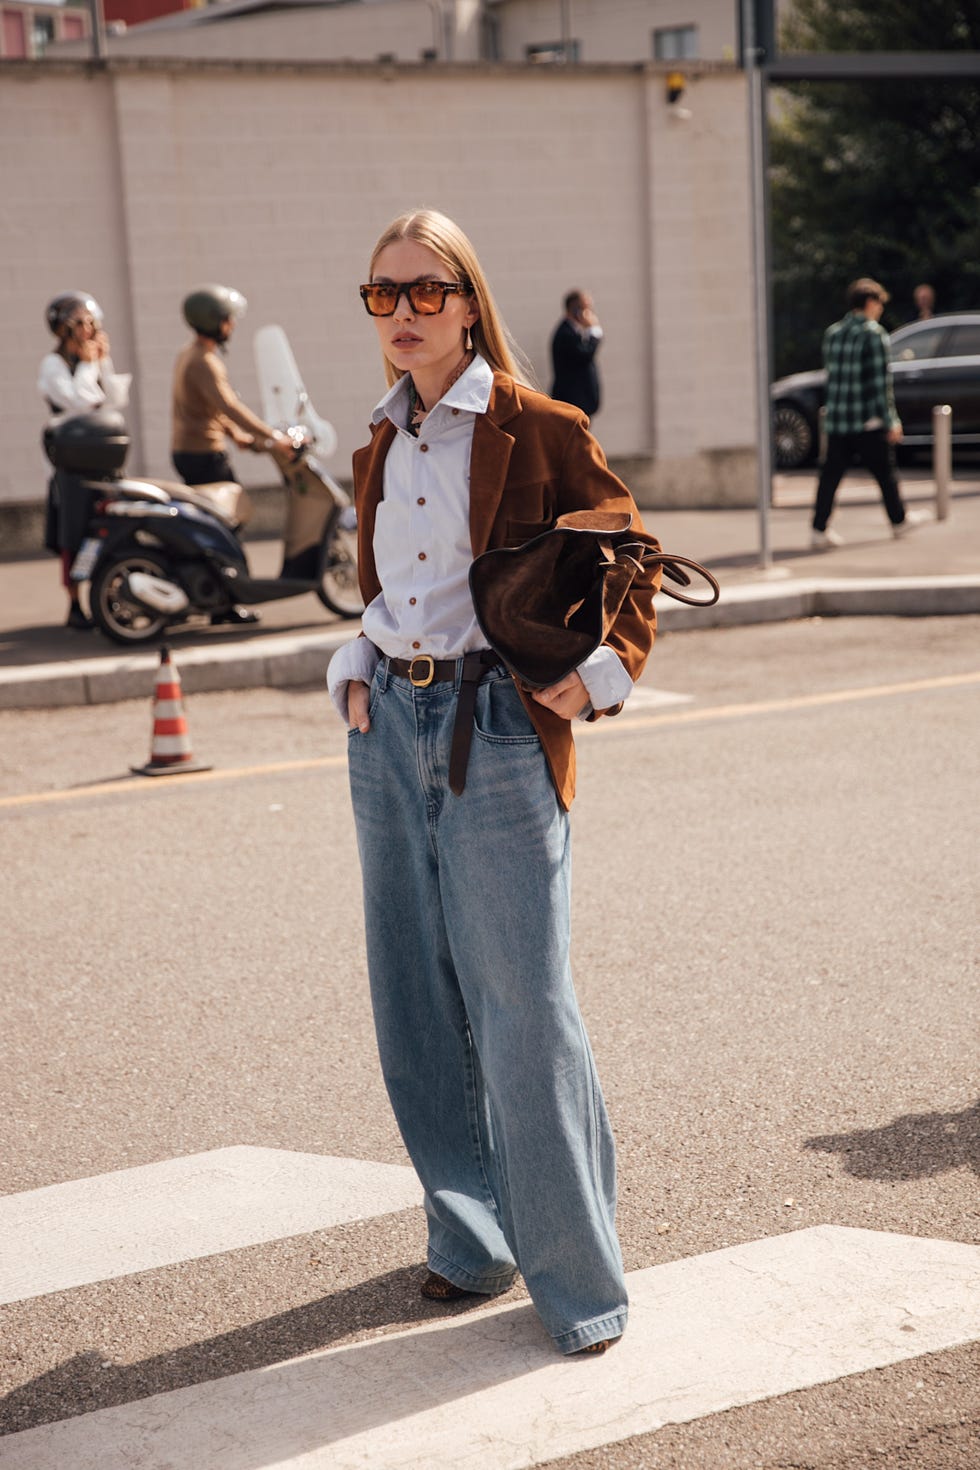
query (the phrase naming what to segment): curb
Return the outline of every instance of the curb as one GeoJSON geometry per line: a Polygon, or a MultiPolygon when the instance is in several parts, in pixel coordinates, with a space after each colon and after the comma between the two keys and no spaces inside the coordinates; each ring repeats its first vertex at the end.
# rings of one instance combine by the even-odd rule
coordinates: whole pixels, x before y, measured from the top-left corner
{"type": "MultiPolygon", "coordinates": [[[[237,644],[233,649],[183,648],[177,654],[183,690],[190,693],[269,687],[284,687],[321,684],[332,654],[352,636],[356,623],[339,632],[304,635],[267,635],[237,644]]],[[[144,652],[105,659],[72,660],[0,671],[0,710],[103,704],[146,697],[152,693],[160,660],[158,644],[144,652]]]]}
{"type": "MultiPolygon", "coordinates": [[[[746,626],[820,616],[928,616],[980,614],[980,575],[892,578],[779,580],[742,584],[723,589],[720,601],[712,608],[696,608],[664,599],[657,609],[660,632],[746,626]]],[[[356,633],[356,623],[337,631],[304,635],[264,635],[235,645],[234,649],[183,648],[178,655],[183,688],[189,693],[268,687],[277,688],[321,685],[333,653],[356,633]]],[[[82,659],[0,670],[0,710],[64,707],[117,702],[151,696],[159,663],[158,646],[144,652],[103,659],[82,659]]]]}
{"type": "Polygon", "coordinates": [[[819,616],[930,616],[980,613],[980,576],[933,575],[904,578],[807,579],[743,584],[723,589],[720,601],[711,609],[700,609],[666,601],[658,606],[658,627],[664,631],[746,625],[819,616]]]}

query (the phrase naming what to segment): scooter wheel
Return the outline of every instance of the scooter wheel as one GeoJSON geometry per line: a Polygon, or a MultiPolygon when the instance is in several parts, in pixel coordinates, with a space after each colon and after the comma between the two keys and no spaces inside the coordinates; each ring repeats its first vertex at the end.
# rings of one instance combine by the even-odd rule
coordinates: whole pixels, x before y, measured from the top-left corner
{"type": "Polygon", "coordinates": [[[359,618],[365,609],[359,586],[357,567],[357,531],[337,527],[331,536],[327,545],[323,571],[317,594],[323,604],[331,611],[345,619],[359,618]]]}
{"type": "Polygon", "coordinates": [[[96,568],[90,591],[90,605],[92,617],[102,632],[115,642],[130,645],[147,643],[156,638],[170,621],[165,614],[150,610],[128,592],[128,577],[135,572],[142,572],[164,579],[171,577],[170,569],[159,560],[139,550],[117,554],[96,568]]]}

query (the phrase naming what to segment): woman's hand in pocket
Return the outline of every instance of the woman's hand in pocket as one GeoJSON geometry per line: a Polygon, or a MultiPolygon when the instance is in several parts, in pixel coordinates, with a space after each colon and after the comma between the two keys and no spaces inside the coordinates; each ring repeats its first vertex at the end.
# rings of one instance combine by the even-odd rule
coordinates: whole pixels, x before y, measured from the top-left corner
{"type": "Polygon", "coordinates": [[[370,691],[368,685],[361,681],[352,680],[348,685],[348,722],[351,729],[356,729],[363,734],[367,733],[370,729],[369,708],[370,691]]]}
{"type": "Polygon", "coordinates": [[[573,720],[590,702],[590,697],[583,681],[578,672],[573,671],[562,680],[547,688],[533,692],[533,699],[566,720],[573,720]]]}

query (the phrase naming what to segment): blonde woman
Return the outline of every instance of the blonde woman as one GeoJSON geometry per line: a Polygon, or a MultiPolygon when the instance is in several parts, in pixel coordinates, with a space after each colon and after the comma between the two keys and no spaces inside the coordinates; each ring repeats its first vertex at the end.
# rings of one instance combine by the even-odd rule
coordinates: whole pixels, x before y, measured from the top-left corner
{"type": "Polygon", "coordinates": [[[331,695],[349,726],[350,780],[362,868],[370,985],[382,1069],[402,1137],[425,1189],[429,1268],[420,1290],[430,1300],[504,1293],[521,1273],[545,1328],[561,1353],[602,1352],[627,1326],[627,1295],[616,1229],[614,1144],[569,968],[569,808],[575,788],[571,720],[617,710],[644,666],[654,636],[653,575],[639,578],[604,646],[560,683],[534,694],[519,688],[487,645],[475,618],[467,577],[472,558],[490,547],[518,545],[546,529],[565,511],[593,508],[637,513],[629,491],[609,470],[584,415],[525,386],[475,250],[458,226],[433,210],[418,210],[397,218],[378,240],[361,295],[378,335],[390,389],[373,413],[371,443],[354,456],[364,634],[338,652],[329,669],[331,695]]]}

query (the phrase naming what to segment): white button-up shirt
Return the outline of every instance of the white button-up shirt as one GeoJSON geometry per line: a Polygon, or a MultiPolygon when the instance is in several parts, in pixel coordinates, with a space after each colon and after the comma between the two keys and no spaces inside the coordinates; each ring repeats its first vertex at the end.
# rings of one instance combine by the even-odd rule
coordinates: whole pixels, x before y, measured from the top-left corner
{"type": "MultiPolygon", "coordinates": [[[[341,717],[347,720],[347,685],[352,679],[370,683],[380,657],[413,658],[417,653],[448,660],[487,646],[476,617],[467,579],[472,561],[469,509],[470,460],[476,415],[487,411],[492,385],[492,370],[479,354],[425,417],[417,438],[407,431],[409,376],[403,376],[377,405],[371,422],[389,418],[397,431],[385,459],[383,499],[378,507],[373,547],[381,591],[365,610],[361,624],[366,637],[353,640],[335,653],[328,668],[328,689],[341,717]]],[[[613,649],[599,648],[578,668],[594,708],[603,709],[626,698],[633,686],[629,675],[613,649]]]]}
{"type": "Polygon", "coordinates": [[[361,623],[366,636],[383,654],[406,659],[421,651],[443,660],[486,647],[486,639],[477,623],[468,584],[468,572],[473,559],[469,525],[470,460],[476,416],[488,408],[493,374],[485,361],[478,356],[427,415],[416,438],[404,427],[408,413],[408,376],[401,378],[374,412],[374,423],[387,416],[397,429],[384,464],[384,497],[378,507],[374,543],[377,571],[383,590],[366,609],[361,623]]]}

